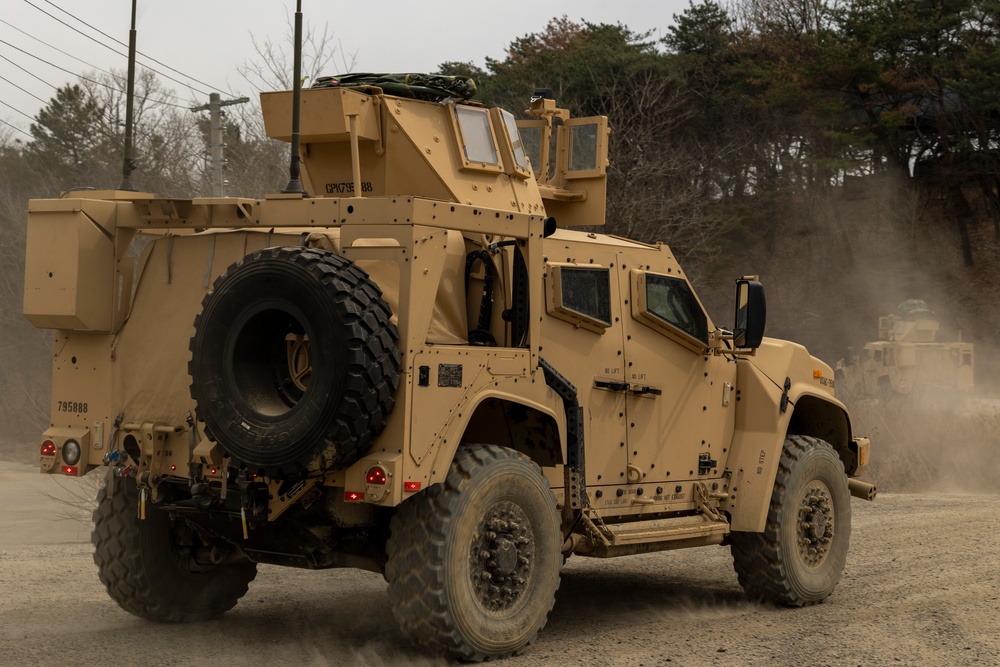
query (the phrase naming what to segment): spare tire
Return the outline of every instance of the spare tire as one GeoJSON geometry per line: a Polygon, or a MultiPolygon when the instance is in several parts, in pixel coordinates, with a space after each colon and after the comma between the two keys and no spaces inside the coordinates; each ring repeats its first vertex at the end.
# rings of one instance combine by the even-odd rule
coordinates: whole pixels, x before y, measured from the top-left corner
{"type": "Polygon", "coordinates": [[[343,257],[310,248],[283,247],[261,250],[234,263],[216,281],[202,303],[202,312],[195,318],[190,360],[191,393],[208,437],[218,443],[236,466],[276,478],[302,477],[349,465],[365,452],[383,428],[394,403],[400,357],[396,342],[399,335],[380,291],[364,271],[343,257]]]}

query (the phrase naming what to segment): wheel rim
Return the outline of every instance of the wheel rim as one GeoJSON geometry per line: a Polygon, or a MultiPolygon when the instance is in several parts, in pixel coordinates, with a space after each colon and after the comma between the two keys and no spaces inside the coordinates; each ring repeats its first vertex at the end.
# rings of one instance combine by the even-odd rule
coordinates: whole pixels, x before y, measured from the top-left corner
{"type": "Polygon", "coordinates": [[[307,329],[300,314],[284,307],[266,304],[249,311],[235,327],[226,359],[224,370],[231,393],[239,398],[249,415],[256,419],[266,421],[284,418],[294,409],[307,391],[312,368],[312,358],[307,329]]]}
{"type": "Polygon", "coordinates": [[[527,513],[518,505],[508,500],[493,505],[479,522],[470,551],[470,575],[477,602],[487,611],[496,613],[508,611],[524,598],[529,587],[535,558],[533,535],[527,513]]]}
{"type": "Polygon", "coordinates": [[[311,354],[308,337],[303,334],[290,333],[286,335],[287,357],[288,370],[290,380],[301,393],[306,391],[312,371],[312,365],[311,354]]]}
{"type": "Polygon", "coordinates": [[[813,480],[806,488],[798,508],[797,537],[798,553],[803,563],[808,569],[815,570],[821,567],[830,553],[836,531],[836,520],[832,493],[827,485],[819,480],[813,480]]]}

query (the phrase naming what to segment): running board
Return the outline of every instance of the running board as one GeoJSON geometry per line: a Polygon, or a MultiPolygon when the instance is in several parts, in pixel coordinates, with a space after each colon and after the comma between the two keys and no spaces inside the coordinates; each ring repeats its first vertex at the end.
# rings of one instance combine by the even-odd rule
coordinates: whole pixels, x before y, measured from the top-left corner
{"type": "Polygon", "coordinates": [[[728,522],[711,520],[703,514],[689,517],[644,521],[632,523],[595,525],[588,520],[591,536],[591,540],[581,540],[574,544],[574,552],[580,555],[605,558],[698,546],[720,544],[730,531],[728,522]]]}

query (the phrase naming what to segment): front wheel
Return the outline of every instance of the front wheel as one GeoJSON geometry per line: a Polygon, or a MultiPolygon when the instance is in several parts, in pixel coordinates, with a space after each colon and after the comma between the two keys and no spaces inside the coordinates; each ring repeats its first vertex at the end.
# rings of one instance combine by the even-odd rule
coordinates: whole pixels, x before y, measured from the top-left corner
{"type": "Polygon", "coordinates": [[[731,534],[731,549],[740,584],[751,599],[771,601],[792,606],[803,606],[819,602],[829,596],[840,579],[848,551],[851,525],[850,496],[842,462],[832,446],[820,439],[808,436],[789,436],[785,441],[765,526],[764,533],[735,532],[731,534]]]}
{"type": "Polygon", "coordinates": [[[134,481],[128,478],[117,482],[114,494],[109,494],[106,484],[98,493],[92,538],[95,549],[94,556],[101,582],[105,585],[111,598],[125,610],[139,617],[162,622],[194,622],[217,618],[233,607],[246,592],[256,573],[256,565],[246,560],[224,564],[212,564],[207,555],[212,549],[187,522],[147,503],[144,521],[138,517],[138,495],[134,481]]]}
{"type": "Polygon", "coordinates": [[[415,643],[465,660],[480,661],[518,654],[533,641],[546,622],[558,585],[561,564],[559,518],[554,497],[539,468],[523,454],[495,445],[469,445],[459,450],[444,483],[435,485],[400,506],[391,523],[386,574],[390,604],[405,636],[415,643]]]}

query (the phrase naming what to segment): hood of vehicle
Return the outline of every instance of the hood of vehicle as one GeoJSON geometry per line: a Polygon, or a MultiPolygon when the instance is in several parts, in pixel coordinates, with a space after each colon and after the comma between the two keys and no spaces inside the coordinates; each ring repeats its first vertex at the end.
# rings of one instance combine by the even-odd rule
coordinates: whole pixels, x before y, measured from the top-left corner
{"type": "Polygon", "coordinates": [[[826,363],[811,355],[803,345],[789,341],[765,337],[753,356],[748,360],[780,388],[784,388],[786,377],[799,389],[796,393],[814,393],[834,396],[834,376],[832,368],[826,363]]]}

